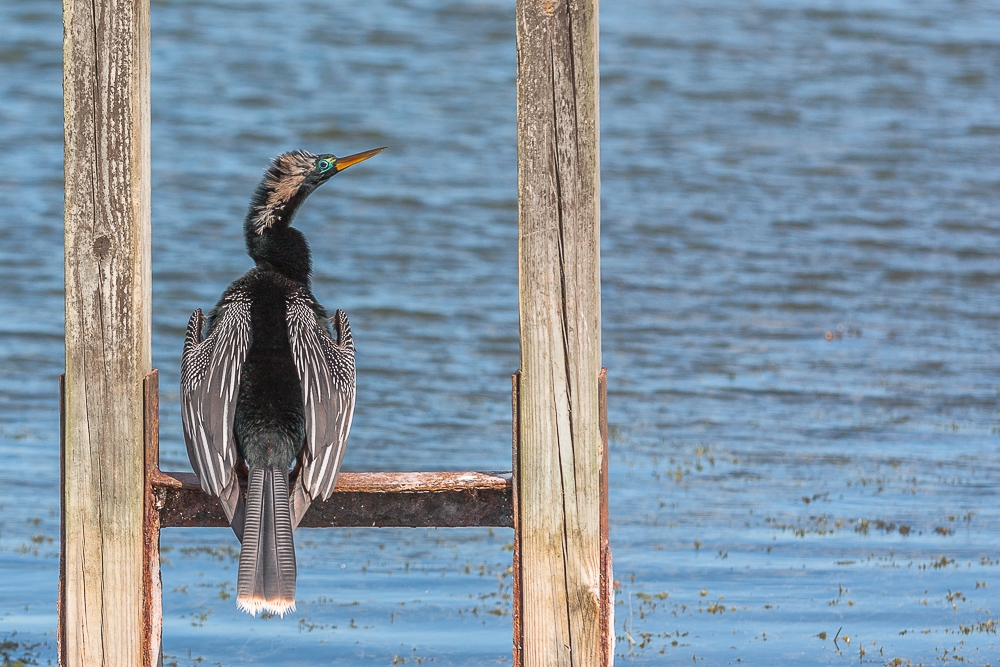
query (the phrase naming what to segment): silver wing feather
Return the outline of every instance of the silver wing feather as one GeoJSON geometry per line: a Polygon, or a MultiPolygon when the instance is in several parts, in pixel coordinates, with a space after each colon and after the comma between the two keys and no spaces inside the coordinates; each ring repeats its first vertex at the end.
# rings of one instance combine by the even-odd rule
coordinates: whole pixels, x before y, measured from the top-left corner
{"type": "MultiPolygon", "coordinates": [[[[183,430],[190,461],[204,491],[221,499],[229,519],[233,521],[239,499],[239,486],[234,471],[238,455],[233,429],[233,425],[242,367],[252,342],[250,302],[237,294],[231,296],[207,338],[201,338],[205,320],[200,309],[192,314],[186,334],[181,369],[181,399],[183,430]]],[[[238,536],[243,532],[234,526],[238,536]]]]}
{"type": "Polygon", "coordinates": [[[337,333],[336,342],[326,333],[326,329],[321,327],[319,338],[334,386],[334,392],[329,409],[330,413],[336,415],[332,443],[334,449],[322,467],[317,470],[314,478],[316,482],[316,490],[320,492],[324,500],[329,498],[333,490],[338,472],[345,452],[354,412],[356,392],[355,352],[349,322],[343,310],[337,310],[331,321],[337,333]]]}
{"type": "Polygon", "coordinates": [[[332,493],[344,454],[351,426],[355,401],[355,368],[353,340],[346,314],[338,310],[332,320],[339,339],[334,341],[313,310],[311,299],[301,292],[289,298],[287,305],[287,317],[289,338],[302,389],[305,419],[306,443],[300,455],[301,471],[292,494],[293,512],[293,525],[297,526],[312,500],[318,498],[327,499],[332,493]]]}

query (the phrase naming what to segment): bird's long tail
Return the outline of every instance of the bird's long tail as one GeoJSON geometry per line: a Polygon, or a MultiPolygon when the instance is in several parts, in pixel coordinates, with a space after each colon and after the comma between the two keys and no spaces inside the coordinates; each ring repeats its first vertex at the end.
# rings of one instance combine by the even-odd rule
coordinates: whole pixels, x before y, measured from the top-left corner
{"type": "Polygon", "coordinates": [[[291,519],[289,508],[288,471],[275,466],[250,468],[247,492],[245,522],[237,582],[237,608],[254,615],[261,611],[282,615],[295,609],[295,592],[296,566],[291,519]]]}

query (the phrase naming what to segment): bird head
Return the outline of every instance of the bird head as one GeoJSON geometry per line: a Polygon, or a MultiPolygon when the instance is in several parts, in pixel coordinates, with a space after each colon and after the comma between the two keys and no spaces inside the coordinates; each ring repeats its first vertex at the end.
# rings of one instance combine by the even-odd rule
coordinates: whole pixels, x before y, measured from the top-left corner
{"type": "Polygon", "coordinates": [[[253,195],[244,225],[244,232],[248,253],[259,266],[268,266],[297,281],[308,284],[311,267],[310,253],[304,235],[289,226],[299,206],[316,189],[336,174],[383,151],[383,147],[343,157],[328,154],[316,155],[302,150],[292,151],[275,157],[253,195]]]}
{"type": "Polygon", "coordinates": [[[383,151],[384,147],[342,157],[328,154],[315,155],[301,149],[276,156],[258,186],[252,198],[245,225],[245,233],[261,235],[269,230],[288,226],[302,202],[316,189],[338,173],[383,151]]]}
{"type": "Polygon", "coordinates": [[[387,147],[381,147],[343,157],[338,157],[332,154],[326,154],[315,156],[308,154],[312,160],[312,170],[306,178],[306,183],[311,184],[313,189],[324,183],[334,175],[352,166],[370,158],[384,151],[387,147]]]}

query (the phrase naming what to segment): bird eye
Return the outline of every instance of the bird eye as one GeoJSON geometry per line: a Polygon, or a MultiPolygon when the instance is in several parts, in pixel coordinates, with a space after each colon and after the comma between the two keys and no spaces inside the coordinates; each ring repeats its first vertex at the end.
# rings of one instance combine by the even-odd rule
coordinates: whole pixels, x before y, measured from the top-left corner
{"type": "Polygon", "coordinates": [[[333,165],[329,160],[324,159],[318,162],[317,166],[320,172],[324,172],[329,170],[333,165]]]}

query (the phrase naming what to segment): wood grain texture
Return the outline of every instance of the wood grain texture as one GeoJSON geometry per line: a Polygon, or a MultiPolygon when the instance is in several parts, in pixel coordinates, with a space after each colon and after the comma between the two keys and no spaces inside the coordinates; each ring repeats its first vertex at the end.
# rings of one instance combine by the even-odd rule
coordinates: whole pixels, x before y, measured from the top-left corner
{"type": "Polygon", "coordinates": [[[150,370],[149,13],[148,0],[64,0],[65,245],[66,335],[64,489],[64,637],[62,652],[65,666],[141,665],[141,607],[143,600],[143,379],[150,370]]]}
{"type": "Polygon", "coordinates": [[[521,527],[523,662],[526,667],[602,665],[600,585],[601,571],[600,506],[601,439],[599,423],[598,377],[601,369],[599,231],[598,37],[596,0],[518,0],[516,5],[519,222],[519,288],[521,355],[518,510],[521,527]]]}

